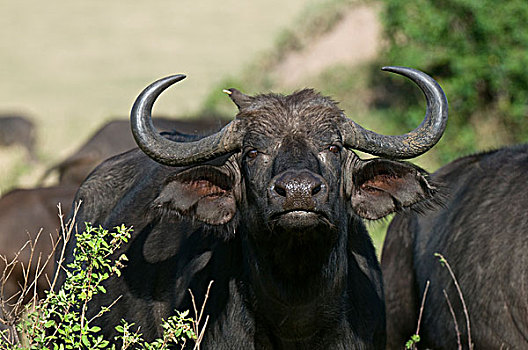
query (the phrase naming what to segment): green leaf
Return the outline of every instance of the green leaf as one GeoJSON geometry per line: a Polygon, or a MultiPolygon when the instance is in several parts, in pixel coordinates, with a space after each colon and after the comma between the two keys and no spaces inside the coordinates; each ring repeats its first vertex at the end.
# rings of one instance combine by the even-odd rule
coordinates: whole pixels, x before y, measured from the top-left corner
{"type": "Polygon", "coordinates": [[[56,324],[54,320],[51,320],[47,321],[44,325],[45,328],[49,328],[53,326],[55,326],[55,324],[56,324]]]}
{"type": "Polygon", "coordinates": [[[89,347],[91,346],[91,342],[89,340],[87,335],[82,335],[81,339],[84,346],[89,347]]]}

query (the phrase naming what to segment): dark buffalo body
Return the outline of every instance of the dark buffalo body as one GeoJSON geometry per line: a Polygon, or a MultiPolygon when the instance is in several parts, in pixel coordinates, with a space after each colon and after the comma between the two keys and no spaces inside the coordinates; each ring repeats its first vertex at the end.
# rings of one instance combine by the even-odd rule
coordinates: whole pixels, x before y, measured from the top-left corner
{"type": "MultiPolygon", "coordinates": [[[[59,183],[62,185],[80,185],[89,173],[99,164],[106,159],[129,150],[136,147],[136,145],[130,129],[130,122],[127,120],[112,120],[101,127],[74,153],[64,160],[50,168],[44,175],[42,180],[46,178],[49,174],[55,171],[59,172],[59,183]]],[[[218,130],[227,123],[226,121],[214,116],[209,117],[201,117],[197,119],[183,120],[176,120],[164,117],[160,117],[154,118],[154,124],[159,131],[170,131],[175,129],[182,133],[189,134],[197,134],[204,135],[218,130]]]]}
{"type": "Polygon", "coordinates": [[[398,214],[391,223],[383,249],[382,266],[384,276],[387,308],[389,348],[400,348],[415,331],[419,308],[426,282],[431,280],[420,329],[421,346],[437,349],[453,349],[457,347],[457,342],[453,319],[442,291],[446,290],[455,312],[463,346],[467,349],[467,329],[462,306],[455,288],[446,268],[441,265],[433,254],[441,253],[452,267],[460,286],[469,312],[471,333],[475,349],[528,349],[528,144],[470,156],[457,160],[439,170],[431,176],[432,180],[444,184],[446,191],[444,207],[426,215],[398,214]]]}
{"type": "Polygon", "coordinates": [[[4,147],[16,145],[20,145],[26,149],[31,157],[34,157],[35,135],[35,127],[33,122],[24,116],[13,114],[0,115],[0,146],[4,147]]]}
{"type": "MultiPolygon", "coordinates": [[[[383,136],[364,129],[347,118],[332,100],[308,89],[285,96],[274,94],[247,96],[234,89],[226,90],[239,109],[236,119],[217,133],[198,140],[174,135],[159,136],[150,122],[150,111],[157,96],[166,88],[184,77],[174,76],[155,82],[139,96],[131,115],[134,135],[142,151],[134,150],[104,162],[83,183],[77,195],[83,202],[77,219],[110,228],[123,223],[134,228],[133,238],[116,256],[125,252],[129,260],[121,278],[111,277],[106,283],[107,294],[98,294],[91,304],[91,313],[121,297],[111,310],[99,320],[104,332],[111,337],[115,325],[123,318],[138,325],[146,339],[153,339],[162,335],[161,322],[177,310],[193,309],[188,289],[193,291],[199,306],[203,301],[209,282],[214,280],[204,312],[210,316],[201,349],[383,349],[385,345],[385,316],[381,275],[374,248],[361,218],[376,219],[394,211],[428,199],[434,191],[422,170],[410,164],[381,158],[362,161],[352,149],[368,150],[372,154],[394,158],[412,157],[432,147],[444,130],[448,106],[439,86],[422,72],[396,67],[387,69],[410,77],[425,92],[428,108],[424,122],[414,132],[399,136],[383,136]]],[[[76,241],[70,241],[68,249],[70,257],[76,241]]]]}

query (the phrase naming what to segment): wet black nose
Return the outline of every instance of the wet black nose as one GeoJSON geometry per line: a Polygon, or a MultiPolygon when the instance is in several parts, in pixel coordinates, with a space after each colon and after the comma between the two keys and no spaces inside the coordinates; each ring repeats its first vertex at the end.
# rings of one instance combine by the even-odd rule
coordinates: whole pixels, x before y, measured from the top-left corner
{"type": "Polygon", "coordinates": [[[326,198],[327,192],[327,187],[326,183],[322,177],[309,171],[299,171],[291,170],[280,174],[272,180],[270,190],[272,199],[282,205],[283,209],[288,210],[313,210],[318,202],[322,199],[326,198]]]}

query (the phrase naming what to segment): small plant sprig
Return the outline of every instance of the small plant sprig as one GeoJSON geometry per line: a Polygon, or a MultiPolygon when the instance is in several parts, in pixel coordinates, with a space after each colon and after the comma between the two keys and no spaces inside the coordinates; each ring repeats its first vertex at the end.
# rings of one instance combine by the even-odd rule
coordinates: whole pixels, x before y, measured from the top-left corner
{"type": "Polygon", "coordinates": [[[405,343],[405,349],[416,349],[416,345],[420,342],[420,338],[419,334],[413,334],[409,340],[405,343]]]}
{"type": "Polygon", "coordinates": [[[418,349],[417,348],[417,343],[419,343],[421,339],[419,333],[420,333],[420,329],[421,321],[425,305],[425,302],[429,287],[431,281],[427,280],[423,295],[417,323],[417,327],[416,331],[406,343],[405,345],[405,349],[414,350],[418,349]]]}
{"type": "Polygon", "coordinates": [[[18,332],[24,334],[29,341],[30,349],[79,349],[83,348],[96,349],[103,349],[109,347],[109,342],[99,334],[100,328],[92,323],[108,310],[110,306],[102,308],[94,317],[88,319],[87,312],[87,304],[96,294],[106,292],[101,283],[113,274],[119,275],[126,257],[122,255],[113,263],[110,257],[122,244],[127,242],[131,235],[131,229],[124,226],[115,227],[115,231],[109,231],[102,228],[95,228],[87,223],[84,232],[76,234],[77,246],[74,256],[74,261],[68,265],[64,272],[67,278],[58,292],[48,291],[45,299],[40,302],[35,306],[33,311],[28,312],[27,318],[17,326],[18,332]]]}
{"type": "Polygon", "coordinates": [[[132,331],[134,325],[122,320],[121,325],[115,327],[119,334],[116,339],[122,342],[122,350],[126,349],[135,344],[136,349],[147,350],[165,350],[171,345],[179,345],[181,349],[185,348],[188,339],[193,340],[194,344],[193,350],[199,350],[204,334],[210,316],[206,316],[202,325],[202,319],[204,312],[205,305],[209,297],[210,289],[214,281],[210,281],[201,309],[198,311],[194,296],[191,290],[189,290],[192,300],[195,316],[195,318],[188,317],[189,311],[180,312],[176,310],[176,314],[163,321],[162,325],[163,331],[163,337],[150,343],[144,341],[138,330],[132,331]]]}
{"type": "Polygon", "coordinates": [[[163,337],[155,340],[149,343],[144,341],[138,331],[132,331],[134,324],[130,322],[130,324],[123,320],[121,325],[117,326],[116,329],[120,335],[116,336],[116,340],[120,340],[123,344],[121,349],[126,349],[135,344],[136,349],[149,350],[163,350],[168,349],[169,345],[179,345],[183,349],[187,343],[187,339],[193,340],[197,341],[197,336],[194,332],[193,328],[194,320],[188,316],[189,312],[188,310],[183,312],[176,311],[177,314],[170,317],[162,322],[163,333],[163,337]]]}

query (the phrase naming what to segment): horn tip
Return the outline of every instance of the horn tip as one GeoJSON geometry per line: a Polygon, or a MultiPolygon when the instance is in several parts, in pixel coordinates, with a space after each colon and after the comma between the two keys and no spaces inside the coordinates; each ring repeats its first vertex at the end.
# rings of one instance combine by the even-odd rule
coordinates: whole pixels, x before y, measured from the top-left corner
{"type": "Polygon", "coordinates": [[[177,81],[180,81],[186,78],[187,76],[184,74],[176,74],[174,75],[171,76],[177,81]]]}
{"type": "Polygon", "coordinates": [[[395,72],[400,72],[406,70],[411,70],[411,68],[399,66],[385,66],[381,68],[382,71],[395,72]]]}

